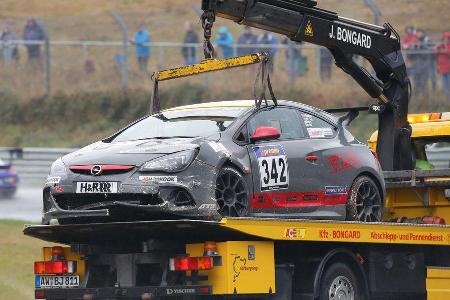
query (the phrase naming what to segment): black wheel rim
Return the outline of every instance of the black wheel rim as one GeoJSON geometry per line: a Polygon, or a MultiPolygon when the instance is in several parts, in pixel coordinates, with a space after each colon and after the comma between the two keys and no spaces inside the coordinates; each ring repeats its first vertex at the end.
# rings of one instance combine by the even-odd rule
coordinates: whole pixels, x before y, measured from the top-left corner
{"type": "Polygon", "coordinates": [[[219,213],[223,216],[237,217],[246,215],[248,207],[248,191],[247,186],[243,178],[231,172],[224,172],[218,176],[216,187],[216,199],[219,206],[219,213]]]}
{"type": "Polygon", "coordinates": [[[368,181],[364,181],[359,187],[357,191],[356,204],[356,219],[360,221],[367,222],[376,222],[380,220],[382,207],[381,200],[377,188],[373,186],[373,184],[368,181]]]}

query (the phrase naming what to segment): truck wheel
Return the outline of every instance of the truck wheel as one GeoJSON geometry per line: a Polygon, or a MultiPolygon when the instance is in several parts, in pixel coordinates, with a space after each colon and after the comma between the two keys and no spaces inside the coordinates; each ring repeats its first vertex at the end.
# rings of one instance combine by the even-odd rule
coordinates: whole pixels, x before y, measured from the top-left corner
{"type": "Polygon", "coordinates": [[[236,169],[229,167],[225,167],[221,169],[217,178],[215,196],[219,208],[218,212],[225,217],[240,217],[248,215],[249,195],[249,189],[243,176],[236,169]]]}
{"type": "Polygon", "coordinates": [[[360,300],[364,298],[363,290],[358,279],[352,269],[343,263],[335,263],[327,268],[321,280],[320,287],[320,300],[360,300]]]}
{"type": "Polygon", "coordinates": [[[383,213],[383,201],[379,190],[375,182],[370,177],[364,176],[359,176],[354,182],[351,188],[349,202],[347,206],[347,220],[367,222],[377,222],[381,221],[383,213]]]}

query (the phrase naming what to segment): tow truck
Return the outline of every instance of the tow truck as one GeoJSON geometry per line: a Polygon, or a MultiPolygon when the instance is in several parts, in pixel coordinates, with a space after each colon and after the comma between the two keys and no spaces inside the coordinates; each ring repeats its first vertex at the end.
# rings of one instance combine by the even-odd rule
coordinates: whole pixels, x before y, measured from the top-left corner
{"type": "MultiPolygon", "coordinates": [[[[409,82],[400,48],[400,37],[388,23],[381,27],[341,17],[335,13],[318,8],[315,0],[202,0],[203,13],[202,20],[205,33],[205,56],[210,59],[200,66],[191,66],[166,72],[167,77],[179,77],[201,72],[210,65],[212,69],[231,67],[227,62],[213,59],[214,51],[210,41],[212,25],[216,17],[223,17],[243,24],[286,35],[294,41],[304,41],[327,47],[335,58],[336,64],[355,79],[376,101],[369,109],[379,115],[379,131],[370,139],[370,146],[375,149],[386,176],[388,192],[386,221],[397,218],[395,222],[367,223],[354,222],[241,218],[225,218],[219,221],[193,220],[169,220],[63,225],[43,225],[25,226],[24,234],[58,244],[43,249],[43,259],[34,263],[36,299],[155,299],[175,297],[182,299],[385,299],[450,299],[450,226],[444,225],[444,219],[450,219],[449,184],[450,170],[415,170],[411,135],[416,129],[408,123],[409,82]],[[361,67],[352,60],[353,55],[364,56],[372,65],[375,75],[361,67]],[[407,221],[412,217],[422,217],[414,222],[407,221]]],[[[358,109],[349,109],[346,116],[349,120],[358,114],[358,109]]],[[[152,108],[158,110],[159,100],[154,94],[152,108]]],[[[438,131],[430,129],[430,135],[442,137],[438,131]]],[[[443,121],[440,125],[449,128],[450,124],[443,121]]],[[[155,80],[164,78],[157,74],[155,80]]]]}

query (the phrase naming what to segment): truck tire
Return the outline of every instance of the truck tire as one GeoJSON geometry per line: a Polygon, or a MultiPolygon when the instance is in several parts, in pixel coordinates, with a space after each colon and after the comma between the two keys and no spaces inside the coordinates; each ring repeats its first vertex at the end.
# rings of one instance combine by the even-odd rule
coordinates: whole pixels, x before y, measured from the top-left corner
{"type": "Polygon", "coordinates": [[[320,282],[320,300],[360,300],[365,299],[362,286],[359,279],[355,274],[353,270],[344,263],[336,262],[329,266],[325,271],[320,282]]]}
{"type": "Polygon", "coordinates": [[[249,199],[249,189],[247,183],[241,173],[232,167],[223,167],[220,171],[217,177],[215,194],[217,203],[219,207],[218,213],[225,217],[242,217],[248,215],[249,199]]]}
{"type": "Polygon", "coordinates": [[[349,200],[347,206],[347,215],[346,219],[351,221],[372,222],[379,222],[382,220],[383,212],[383,201],[380,190],[374,180],[367,176],[360,176],[356,178],[351,187],[349,200]]]}

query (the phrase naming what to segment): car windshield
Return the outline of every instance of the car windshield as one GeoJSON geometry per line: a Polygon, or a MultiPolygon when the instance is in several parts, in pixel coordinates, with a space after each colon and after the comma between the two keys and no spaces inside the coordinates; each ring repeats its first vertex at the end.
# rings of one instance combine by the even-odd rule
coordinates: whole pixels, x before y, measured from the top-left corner
{"type": "Polygon", "coordinates": [[[182,137],[203,137],[212,135],[224,131],[234,120],[238,116],[245,111],[245,108],[235,108],[231,109],[227,108],[213,109],[192,109],[169,111],[159,113],[145,118],[126,129],[115,137],[114,141],[119,142],[124,141],[150,139],[158,138],[158,139],[182,137]]]}

